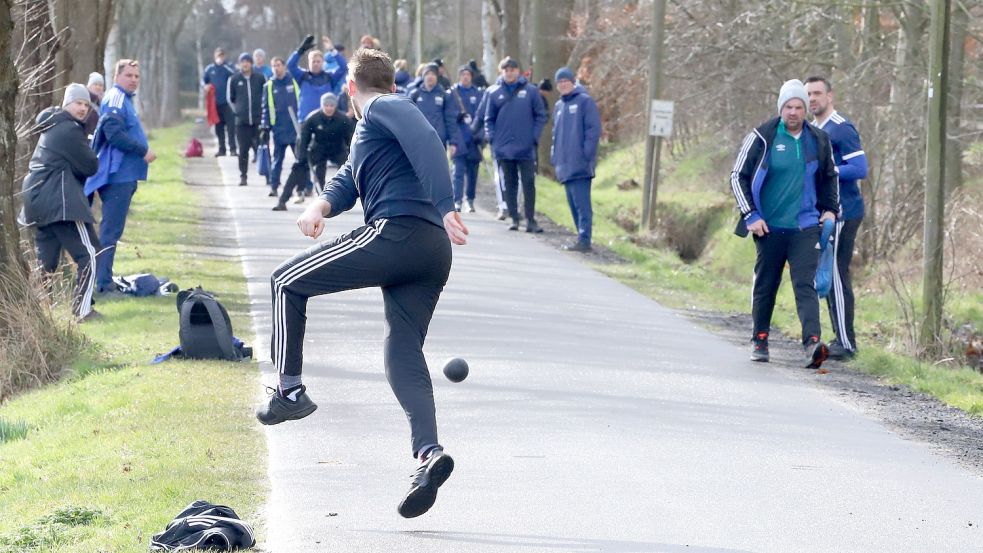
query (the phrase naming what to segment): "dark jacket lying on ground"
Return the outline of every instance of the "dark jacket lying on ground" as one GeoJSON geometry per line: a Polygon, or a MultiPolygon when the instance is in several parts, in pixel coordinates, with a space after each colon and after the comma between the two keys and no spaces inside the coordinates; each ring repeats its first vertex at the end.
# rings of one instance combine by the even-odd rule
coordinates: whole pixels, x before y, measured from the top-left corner
{"type": "Polygon", "coordinates": [[[83,188],[86,178],[96,173],[99,167],[99,162],[95,152],[90,148],[82,124],[67,112],[57,108],[49,108],[36,117],[41,129],[41,135],[29,165],[29,173],[23,183],[24,214],[27,222],[41,226],[63,221],[95,222],[83,188]]]}

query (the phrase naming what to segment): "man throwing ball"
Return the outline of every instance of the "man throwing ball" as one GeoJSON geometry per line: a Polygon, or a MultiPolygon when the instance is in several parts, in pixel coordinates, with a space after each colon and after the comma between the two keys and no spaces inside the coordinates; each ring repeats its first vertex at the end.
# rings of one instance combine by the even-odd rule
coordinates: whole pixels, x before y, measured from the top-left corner
{"type": "Polygon", "coordinates": [[[304,418],[316,409],[302,382],[303,349],[307,300],[313,296],[366,287],[382,288],[386,323],[384,358],[387,378],[411,425],[412,454],[420,461],[410,489],[397,509],[406,519],[424,514],[434,503],[438,488],[453,471],[453,462],[438,442],[432,384],[422,349],[432,315],[449,273],[452,259],[451,243],[465,245],[468,232],[454,208],[451,181],[442,141],[418,109],[408,99],[395,95],[393,60],[381,50],[362,49],[354,53],[346,86],[358,120],[348,160],[326,185],[323,192],[296,221],[302,233],[317,240],[324,228],[324,219],[351,209],[361,199],[365,225],[333,240],[316,245],[281,264],[271,277],[273,311],[272,360],[280,375],[277,390],[257,412],[259,421],[268,425],[304,418]]]}

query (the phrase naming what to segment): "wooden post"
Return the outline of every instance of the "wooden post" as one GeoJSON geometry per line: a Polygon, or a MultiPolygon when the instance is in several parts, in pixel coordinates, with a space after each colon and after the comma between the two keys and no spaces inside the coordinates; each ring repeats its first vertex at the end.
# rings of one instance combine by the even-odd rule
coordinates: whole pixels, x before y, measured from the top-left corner
{"type": "Polygon", "coordinates": [[[937,0],[931,3],[931,15],[929,67],[928,112],[923,257],[923,321],[920,338],[923,347],[930,353],[938,353],[943,310],[943,261],[946,139],[949,55],[950,0],[937,0]]]}
{"type": "MultiPolygon", "coordinates": [[[[656,203],[662,142],[662,138],[649,135],[646,137],[645,154],[645,173],[643,187],[642,229],[653,230],[655,226],[656,203]]],[[[652,35],[649,58],[649,88],[645,108],[651,120],[651,101],[659,98],[661,91],[661,77],[664,42],[664,29],[666,0],[655,0],[653,4],[652,21],[652,35]]]]}

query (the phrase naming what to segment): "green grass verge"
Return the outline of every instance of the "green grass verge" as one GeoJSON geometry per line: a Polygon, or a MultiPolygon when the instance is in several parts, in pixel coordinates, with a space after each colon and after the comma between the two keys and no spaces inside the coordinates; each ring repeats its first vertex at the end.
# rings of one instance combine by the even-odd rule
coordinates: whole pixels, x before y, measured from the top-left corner
{"type": "MultiPolygon", "coordinates": [[[[753,241],[732,234],[737,215],[728,210],[718,219],[700,258],[687,264],[669,247],[645,247],[630,239],[634,235],[617,224],[626,214],[638,216],[642,203],[641,189],[619,190],[617,184],[631,178],[641,183],[644,163],[642,144],[610,149],[598,165],[592,191],[594,214],[594,243],[605,245],[630,263],[622,264],[598,264],[595,268],[672,308],[749,313],[753,265],[755,257],[753,241]]],[[[889,352],[909,334],[899,299],[885,286],[869,286],[886,267],[877,266],[855,275],[856,325],[864,349],[851,366],[893,383],[905,384],[973,414],[983,415],[983,373],[925,363],[889,352]]],[[[657,201],[661,219],[685,209],[713,206],[721,202],[733,203],[720,162],[727,159],[728,153],[697,147],[679,159],[665,162],[657,201]]],[[[537,210],[573,232],[574,228],[563,187],[551,179],[539,177],[537,189],[537,210]]],[[[983,327],[983,291],[965,289],[953,291],[947,301],[946,314],[951,320],[983,327]]],[[[786,280],[778,296],[772,325],[787,335],[797,337],[800,332],[792,291],[786,280]]],[[[823,309],[823,336],[833,336],[824,305],[823,309]]],[[[919,291],[919,282],[905,282],[910,290],[919,291]]],[[[916,309],[920,302],[919,293],[914,293],[916,309]]]]}
{"type": "MultiPolygon", "coordinates": [[[[266,494],[265,441],[252,414],[259,376],[255,363],[171,361],[151,367],[148,361],[178,344],[178,319],[173,297],[105,299],[96,305],[105,318],[81,327],[92,344],[87,354],[61,382],[14,398],[0,408],[0,420],[21,421],[31,429],[25,438],[0,445],[0,551],[147,551],[149,538],[190,502],[199,498],[230,505],[247,520],[254,519],[266,494]],[[91,513],[84,517],[66,517],[64,513],[91,513]]],[[[116,274],[147,272],[169,277],[183,287],[201,285],[216,292],[229,311],[238,336],[253,341],[244,276],[239,263],[233,259],[217,259],[202,253],[208,234],[201,228],[202,192],[183,183],[180,150],[190,133],[189,124],[153,132],[150,143],[160,158],[152,165],[150,179],[137,191],[116,262],[116,274]]]]}

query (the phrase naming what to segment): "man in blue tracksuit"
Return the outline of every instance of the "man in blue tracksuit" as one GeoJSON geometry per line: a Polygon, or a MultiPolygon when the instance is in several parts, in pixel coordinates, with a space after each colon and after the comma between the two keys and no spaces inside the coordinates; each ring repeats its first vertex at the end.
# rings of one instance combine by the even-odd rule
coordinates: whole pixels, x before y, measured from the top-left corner
{"type": "MultiPolygon", "coordinates": [[[[262,126],[266,134],[272,133],[273,145],[272,165],[268,181],[271,188],[270,197],[276,197],[280,183],[284,158],[288,147],[296,154],[295,145],[297,138],[297,116],[299,101],[299,85],[288,72],[283,59],[279,57],[272,58],[273,78],[265,83],[262,103],[262,126]]],[[[263,144],[269,140],[261,140],[263,144]]]]}
{"type": "Polygon", "coordinates": [[[336,239],[320,243],[281,264],[271,276],[273,325],[271,355],[280,377],[277,389],[257,411],[257,418],[267,426],[306,417],[317,409],[302,383],[303,348],[307,322],[306,307],[311,297],[359,288],[381,287],[386,323],[384,358],[387,378],[410,423],[412,454],[420,461],[409,490],[397,510],[405,518],[423,515],[435,502],[437,490],[451,474],[453,463],[438,441],[432,383],[422,349],[432,316],[451,267],[451,243],[465,244],[467,231],[453,205],[450,176],[441,140],[416,107],[405,98],[394,94],[394,70],[391,58],[380,50],[362,49],[355,53],[347,87],[359,120],[349,158],[296,222],[303,234],[317,240],[324,228],[324,218],[339,215],[361,201],[365,225],[336,239]]]}
{"type": "Polygon", "coordinates": [[[834,262],[833,281],[827,301],[833,329],[837,338],[829,344],[831,359],[844,359],[853,357],[857,349],[854,330],[854,296],[850,271],[856,237],[865,213],[864,201],[861,193],[859,181],[867,177],[868,163],[858,132],[851,122],[835,110],[831,85],[824,77],[815,76],[806,79],[806,88],[809,99],[809,109],[815,118],[815,126],[823,130],[829,136],[839,176],[841,212],[837,222],[834,243],[834,262]]]}
{"type": "Polygon", "coordinates": [[[743,139],[731,176],[731,185],[741,216],[735,232],[740,236],[753,235],[757,254],[752,295],[753,343],[751,360],[763,362],[769,361],[768,339],[772,314],[785,265],[789,265],[798,314],[801,323],[805,367],[818,368],[828,356],[828,348],[821,340],[818,297],[815,287],[815,278],[818,266],[820,226],[823,221],[834,220],[839,206],[837,172],[827,134],[805,121],[808,98],[802,82],[794,78],[781,87],[777,104],[780,115],[755,129],[743,139]]]}
{"type": "Polygon", "coordinates": [[[214,55],[214,62],[205,68],[202,78],[202,85],[214,87],[216,107],[220,121],[215,126],[215,133],[218,140],[219,148],[216,154],[217,157],[226,155],[226,134],[228,137],[229,150],[233,156],[237,155],[237,146],[235,134],[235,120],[233,111],[228,104],[227,93],[227,82],[236,72],[234,67],[226,61],[226,54],[222,48],[216,48],[214,55]]]}
{"type": "Polygon", "coordinates": [[[482,160],[480,135],[471,132],[483,91],[474,86],[472,80],[473,70],[467,65],[462,65],[458,70],[459,82],[452,87],[449,96],[458,109],[457,122],[461,140],[460,146],[453,155],[454,171],[453,172],[455,210],[473,213],[479,167],[482,160]]]}
{"type": "Polygon", "coordinates": [[[438,67],[434,64],[429,64],[424,72],[422,85],[412,90],[409,94],[410,100],[414,102],[437,133],[445,147],[449,150],[452,156],[461,144],[461,138],[457,123],[459,110],[455,102],[449,96],[446,89],[438,83],[438,67]]]}
{"type": "Polygon", "coordinates": [[[556,88],[561,95],[554,108],[551,154],[551,162],[555,169],[557,178],[564,186],[578,236],[577,242],[563,246],[564,250],[585,252],[591,250],[592,219],[591,186],[597,160],[597,150],[601,134],[601,121],[597,105],[584,88],[575,83],[573,72],[564,66],[555,73],[556,88]]]}
{"type": "Polygon", "coordinates": [[[116,289],[112,279],[116,246],[124,231],[128,210],[139,181],[146,180],[148,172],[148,164],[156,159],[155,153],[151,151],[143,128],[131,99],[139,87],[140,69],[136,60],[123,59],[117,62],[114,73],[115,85],[104,97],[101,106],[101,114],[92,145],[99,158],[99,171],[87,179],[84,191],[89,196],[98,191],[102,204],[102,217],[100,225],[99,240],[102,249],[97,258],[97,273],[96,285],[99,292],[110,292],[116,289]]]}
{"type": "Polygon", "coordinates": [[[546,109],[539,90],[522,76],[518,62],[507,56],[499,65],[502,75],[494,85],[488,89],[488,105],[484,120],[486,137],[491,146],[504,182],[505,198],[512,221],[509,230],[519,230],[518,193],[520,179],[522,184],[527,232],[536,233],[542,232],[542,228],[535,222],[535,170],[538,140],[548,118],[546,109]]]}
{"type": "Polygon", "coordinates": [[[273,77],[274,73],[270,65],[266,63],[266,54],[264,50],[260,48],[256,48],[253,52],[252,56],[254,61],[254,71],[264,76],[264,78],[268,80],[273,77]]]}
{"type": "Polygon", "coordinates": [[[323,53],[318,50],[312,50],[314,43],[314,35],[308,35],[296,51],[289,56],[286,64],[289,71],[300,86],[298,121],[303,121],[311,113],[320,109],[320,99],[326,92],[334,92],[335,84],[339,82],[348,71],[347,61],[341,54],[334,50],[330,40],[325,37],[324,42],[328,53],[323,53]],[[326,56],[330,58],[337,64],[333,71],[324,71],[326,56]],[[299,68],[299,60],[308,50],[308,69],[299,68]]]}

